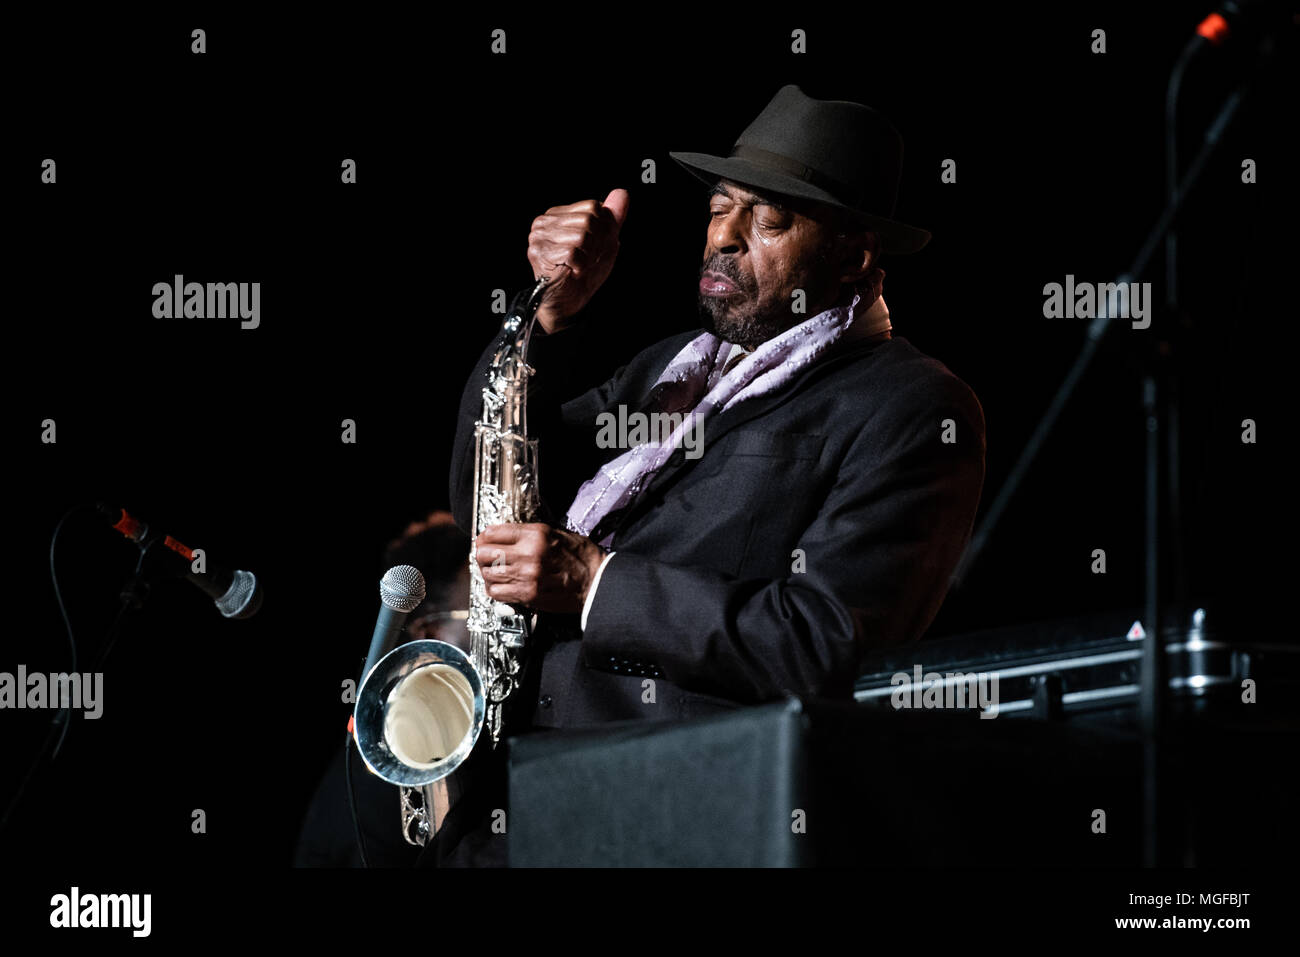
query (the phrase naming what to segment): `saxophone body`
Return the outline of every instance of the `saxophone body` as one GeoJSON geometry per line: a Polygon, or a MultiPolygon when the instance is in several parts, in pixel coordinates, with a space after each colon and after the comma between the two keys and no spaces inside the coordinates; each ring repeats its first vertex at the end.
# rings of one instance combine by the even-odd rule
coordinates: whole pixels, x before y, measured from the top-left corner
{"type": "Polygon", "coordinates": [[[518,688],[534,616],[488,596],[477,558],[476,536],[493,524],[535,521],[541,512],[537,480],[537,441],[528,437],[526,424],[527,380],[532,371],[526,361],[529,340],[547,278],[515,297],[496,343],[482,394],[482,411],[475,428],[475,462],[472,511],[473,538],[469,559],[471,585],[467,624],[470,640],[470,654],[453,645],[432,639],[409,642],[386,654],[364,678],[358,693],[353,725],[357,747],[370,770],[400,788],[402,830],[408,843],[423,845],[436,833],[463,788],[460,771],[485,728],[495,749],[503,733],[506,702],[518,688]]]}
{"type": "Polygon", "coordinates": [[[488,373],[488,384],[483,390],[483,409],[475,430],[475,466],[472,528],[475,537],[470,554],[471,593],[468,623],[473,663],[483,678],[486,697],[486,725],[495,747],[501,737],[504,703],[517,688],[524,650],[531,631],[531,615],[489,597],[477,558],[476,536],[492,525],[535,521],[541,509],[537,481],[537,441],[528,437],[526,423],[527,378],[533,370],[526,364],[527,347],[536,310],[546,279],[537,283],[523,308],[510,309],[488,373]]]}

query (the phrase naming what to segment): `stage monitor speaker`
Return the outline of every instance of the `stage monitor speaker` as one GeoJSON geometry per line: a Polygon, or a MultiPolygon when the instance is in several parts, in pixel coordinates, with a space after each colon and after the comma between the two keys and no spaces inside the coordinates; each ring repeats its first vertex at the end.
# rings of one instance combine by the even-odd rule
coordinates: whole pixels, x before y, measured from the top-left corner
{"type": "Polygon", "coordinates": [[[857,705],[793,699],[684,722],[628,722],[602,729],[528,734],[510,740],[508,857],[512,866],[697,866],[720,867],[987,865],[1125,865],[1138,863],[1135,741],[1118,731],[1073,729],[1047,722],[980,720],[976,712],[930,711],[877,712],[857,705]],[[1106,832],[1099,837],[1093,824],[1098,807],[1106,811],[1106,832]]]}

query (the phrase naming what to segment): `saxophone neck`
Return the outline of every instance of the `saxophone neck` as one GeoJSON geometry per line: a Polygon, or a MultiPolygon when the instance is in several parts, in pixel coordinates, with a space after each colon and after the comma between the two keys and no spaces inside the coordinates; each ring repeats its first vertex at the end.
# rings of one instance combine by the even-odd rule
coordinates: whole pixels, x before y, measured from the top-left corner
{"type": "Polygon", "coordinates": [[[515,296],[503,325],[503,338],[517,344],[521,353],[526,353],[527,345],[535,320],[537,311],[541,304],[545,288],[550,281],[549,277],[543,277],[532,287],[521,291],[515,296]]]}
{"type": "Polygon", "coordinates": [[[487,386],[484,392],[484,422],[494,427],[526,434],[523,417],[527,378],[533,370],[526,364],[530,337],[545,288],[550,280],[544,276],[532,287],[517,294],[506,317],[492,362],[487,374],[487,386]]]}

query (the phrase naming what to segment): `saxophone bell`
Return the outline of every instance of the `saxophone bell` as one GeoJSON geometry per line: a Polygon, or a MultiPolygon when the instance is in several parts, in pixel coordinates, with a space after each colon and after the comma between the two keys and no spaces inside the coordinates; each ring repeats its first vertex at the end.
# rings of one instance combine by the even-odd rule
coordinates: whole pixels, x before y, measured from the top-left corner
{"type": "Polygon", "coordinates": [[[460,795],[461,785],[455,773],[468,758],[482,730],[487,705],[481,676],[466,653],[450,643],[429,639],[408,642],[385,655],[366,676],[357,695],[353,726],[357,748],[368,768],[383,780],[400,788],[401,827],[408,844],[423,845],[435,834],[460,795]]]}
{"type": "Polygon", "coordinates": [[[482,678],[464,651],[446,642],[428,639],[405,643],[384,656],[365,678],[358,693],[353,728],[359,751],[368,768],[387,782],[408,787],[425,787],[453,773],[467,758],[482,729],[486,707],[482,678]]]}

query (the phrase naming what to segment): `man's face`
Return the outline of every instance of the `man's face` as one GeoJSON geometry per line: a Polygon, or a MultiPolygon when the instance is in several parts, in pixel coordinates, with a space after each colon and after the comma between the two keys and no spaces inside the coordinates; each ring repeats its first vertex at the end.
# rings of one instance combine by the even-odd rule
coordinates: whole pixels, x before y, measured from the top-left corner
{"type": "Polygon", "coordinates": [[[807,207],[797,210],[784,198],[765,196],[723,179],[710,195],[710,216],[699,287],[701,320],[705,329],[721,338],[751,349],[833,305],[840,291],[840,279],[830,257],[835,235],[824,220],[812,218],[807,207]],[[795,289],[805,291],[805,312],[793,312],[795,289]]]}

